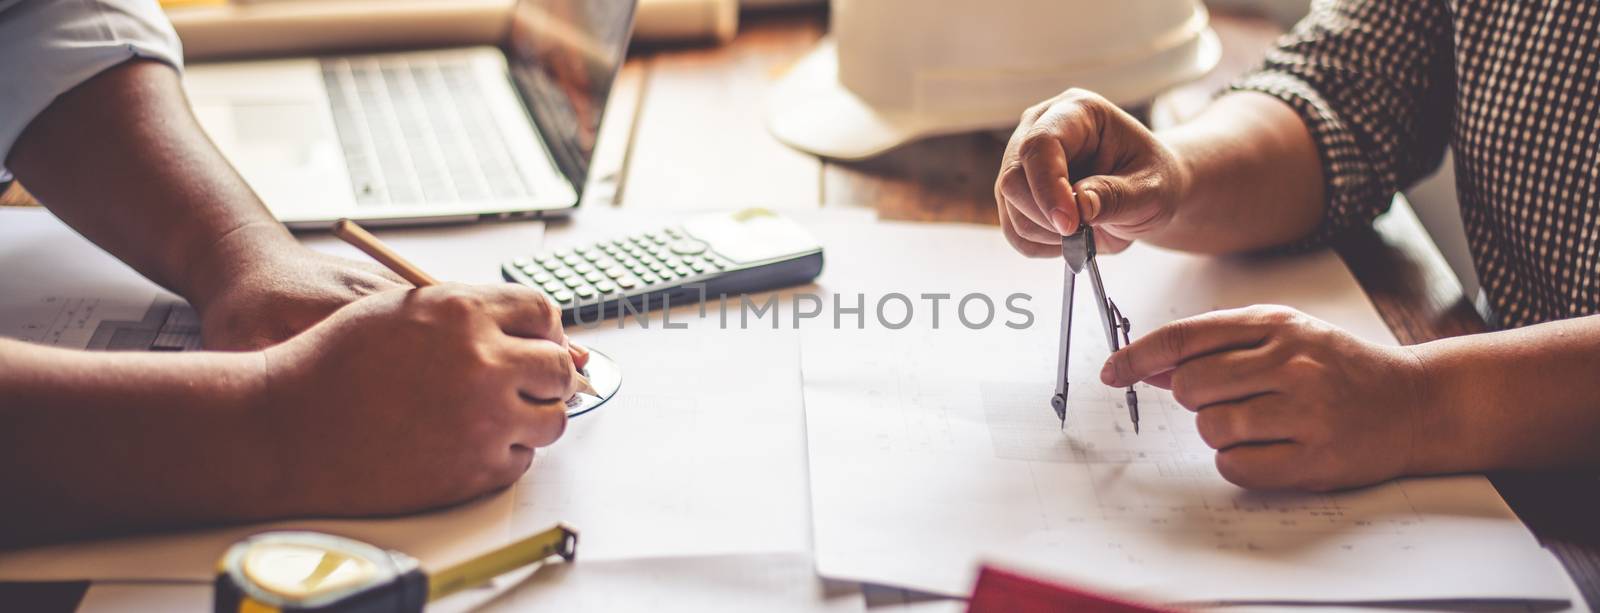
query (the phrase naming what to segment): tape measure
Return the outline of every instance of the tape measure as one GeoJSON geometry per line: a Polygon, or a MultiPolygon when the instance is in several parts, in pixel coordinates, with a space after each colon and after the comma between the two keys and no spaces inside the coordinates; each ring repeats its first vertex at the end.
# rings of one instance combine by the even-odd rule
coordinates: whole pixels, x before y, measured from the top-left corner
{"type": "Polygon", "coordinates": [[[214,594],[214,612],[221,613],[335,612],[339,613],[420,612],[426,603],[483,583],[510,570],[558,556],[569,562],[576,556],[577,532],[563,524],[428,576],[413,557],[351,539],[322,533],[298,531],[265,532],[232,545],[219,562],[214,594]]]}

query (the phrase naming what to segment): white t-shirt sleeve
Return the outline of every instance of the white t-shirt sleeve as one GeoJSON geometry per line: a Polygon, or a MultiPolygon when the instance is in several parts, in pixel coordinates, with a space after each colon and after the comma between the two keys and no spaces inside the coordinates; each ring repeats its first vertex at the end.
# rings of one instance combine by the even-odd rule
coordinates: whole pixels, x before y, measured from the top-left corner
{"type": "Polygon", "coordinates": [[[181,43],[155,0],[0,0],[0,181],[11,179],[5,163],[16,140],[33,119],[59,96],[105,70],[136,57],[156,59],[182,69],[181,43]]]}

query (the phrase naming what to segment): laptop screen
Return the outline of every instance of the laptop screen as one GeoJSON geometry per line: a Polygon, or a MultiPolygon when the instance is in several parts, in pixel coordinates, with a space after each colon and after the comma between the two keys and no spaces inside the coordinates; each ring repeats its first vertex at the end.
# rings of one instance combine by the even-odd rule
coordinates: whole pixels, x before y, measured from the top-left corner
{"type": "Polygon", "coordinates": [[[581,197],[585,185],[601,119],[614,80],[623,61],[631,30],[636,0],[519,0],[513,13],[505,49],[513,79],[531,115],[550,148],[557,165],[581,197]]]}

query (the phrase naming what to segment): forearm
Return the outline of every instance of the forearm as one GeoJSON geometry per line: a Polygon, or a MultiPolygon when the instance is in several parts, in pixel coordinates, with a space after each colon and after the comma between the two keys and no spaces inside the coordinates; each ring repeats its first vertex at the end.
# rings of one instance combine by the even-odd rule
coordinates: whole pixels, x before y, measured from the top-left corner
{"type": "Polygon", "coordinates": [[[269,213],[205,135],[188,108],[177,73],[165,64],[135,59],[105,71],[63,95],[28,125],[6,162],[33,194],[68,224],[151,279],[179,293],[204,308],[204,302],[244,266],[296,246],[293,238],[269,213]]]}
{"type": "Polygon", "coordinates": [[[0,546],[135,529],[252,518],[273,511],[259,505],[273,486],[275,465],[256,421],[261,418],[264,377],[260,353],[212,354],[106,353],[71,351],[0,339],[0,488],[8,502],[0,506],[0,546]]]}
{"type": "Polygon", "coordinates": [[[1415,431],[1413,473],[1424,474],[1492,470],[1600,466],[1600,377],[1600,316],[1589,316],[1507,331],[1447,339],[1412,347],[1426,373],[1415,431]]]}
{"type": "Polygon", "coordinates": [[[1264,94],[1241,92],[1220,97],[1199,116],[1186,123],[1156,134],[1173,150],[1185,170],[1186,195],[1175,205],[1172,219],[1161,230],[1145,238],[1150,243],[1181,250],[1210,253],[1224,253],[1257,250],[1286,244],[1310,235],[1322,219],[1325,197],[1319,155],[1305,125],[1289,105],[1264,94]]]}

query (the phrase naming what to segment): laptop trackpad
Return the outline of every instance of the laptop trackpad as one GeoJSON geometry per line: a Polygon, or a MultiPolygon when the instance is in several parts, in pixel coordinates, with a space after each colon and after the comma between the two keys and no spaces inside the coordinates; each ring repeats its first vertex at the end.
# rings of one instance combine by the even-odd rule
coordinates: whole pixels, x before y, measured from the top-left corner
{"type": "Polygon", "coordinates": [[[325,101],[238,98],[230,100],[197,101],[194,110],[199,120],[224,154],[269,206],[277,210],[285,206],[346,202],[351,198],[348,177],[338,142],[328,117],[325,101]]]}
{"type": "Polygon", "coordinates": [[[206,130],[236,165],[246,167],[264,164],[279,166],[305,166],[313,164],[319,156],[336,152],[336,144],[322,125],[323,106],[310,102],[288,101],[230,101],[225,103],[198,104],[195,110],[206,130]]]}

